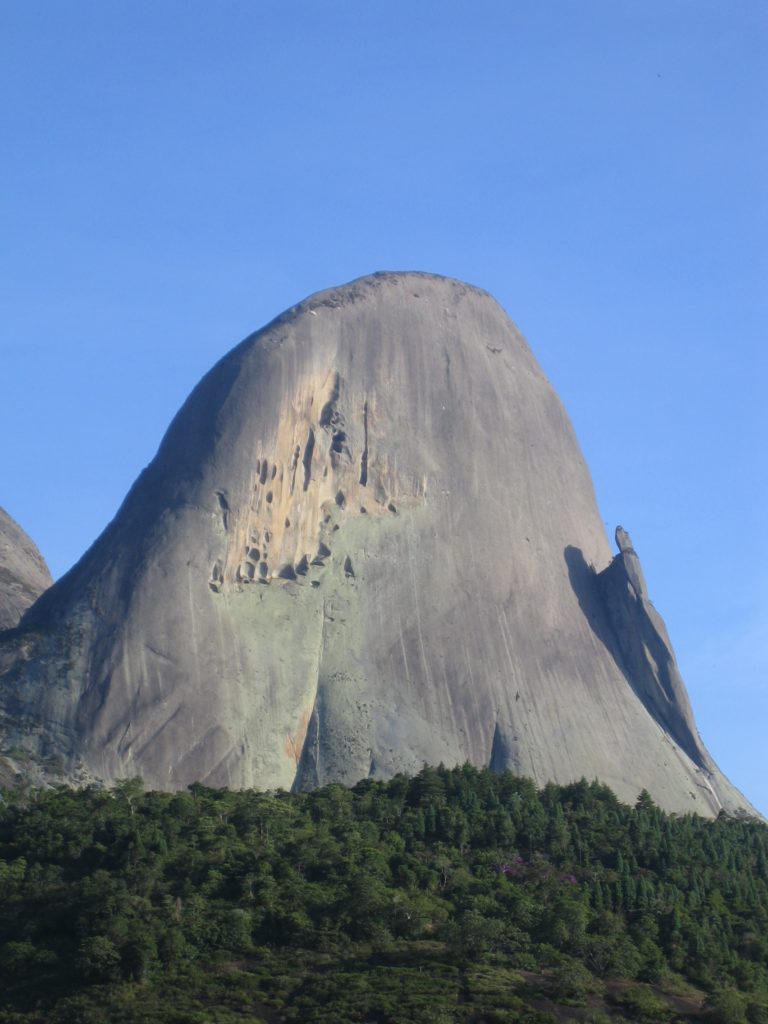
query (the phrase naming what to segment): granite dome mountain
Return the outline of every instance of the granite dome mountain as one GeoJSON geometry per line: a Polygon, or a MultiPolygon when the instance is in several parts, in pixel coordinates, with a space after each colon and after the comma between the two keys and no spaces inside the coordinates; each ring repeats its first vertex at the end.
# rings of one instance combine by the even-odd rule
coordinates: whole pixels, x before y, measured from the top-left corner
{"type": "Polygon", "coordinates": [[[38,599],[15,629],[0,636],[0,705],[5,745],[61,758],[71,777],[109,781],[140,774],[151,787],[174,789],[198,780],[213,786],[300,788],[418,770],[425,763],[472,763],[529,775],[540,783],[597,777],[630,801],[645,787],[664,808],[706,814],[753,809],[715,766],[700,739],[664,624],[650,602],[640,564],[626,531],[617,530],[618,553],[612,558],[586,467],[567,416],[521,335],[487,292],[426,273],[375,274],[310,297],[237,346],[202,379],[171,424],[155,458],[136,481],[115,518],[76,566],[38,599]]]}

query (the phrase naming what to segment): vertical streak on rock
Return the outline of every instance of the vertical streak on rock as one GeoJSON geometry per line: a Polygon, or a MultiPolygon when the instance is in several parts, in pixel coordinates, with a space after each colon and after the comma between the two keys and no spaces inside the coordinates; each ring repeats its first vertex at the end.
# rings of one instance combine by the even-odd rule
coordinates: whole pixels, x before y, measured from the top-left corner
{"type": "Polygon", "coordinates": [[[363,412],[364,442],[364,446],[361,458],[360,485],[367,486],[368,468],[368,403],[366,399],[364,403],[363,412]]]}
{"type": "Polygon", "coordinates": [[[292,456],[291,463],[290,495],[293,495],[295,486],[295,478],[300,452],[300,446],[296,445],[292,456]]]}
{"type": "Polygon", "coordinates": [[[331,392],[328,399],[322,409],[320,417],[320,427],[327,428],[330,426],[340,394],[340,375],[337,371],[334,375],[334,381],[331,392]]]}
{"type": "Polygon", "coordinates": [[[311,478],[311,466],[315,442],[315,437],[314,430],[310,427],[303,457],[304,477],[303,490],[307,491],[311,478]]]}

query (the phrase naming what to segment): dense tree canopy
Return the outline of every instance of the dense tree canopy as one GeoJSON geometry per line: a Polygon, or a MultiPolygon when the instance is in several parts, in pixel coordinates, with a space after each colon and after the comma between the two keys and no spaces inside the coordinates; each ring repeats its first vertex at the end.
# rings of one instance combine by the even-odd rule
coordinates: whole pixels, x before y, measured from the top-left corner
{"type": "Polygon", "coordinates": [[[108,790],[56,788],[24,794],[4,791],[0,805],[0,1023],[29,1024],[33,1022],[171,1021],[362,1022],[476,1022],[628,1019],[666,1021],[698,1015],[727,1024],[768,1022],[768,829],[758,821],[666,816],[644,792],[633,808],[620,804],[606,787],[587,781],[537,790],[529,780],[464,768],[425,768],[416,776],[296,794],[213,790],[197,785],[182,793],[145,793],[134,779],[108,790]]]}

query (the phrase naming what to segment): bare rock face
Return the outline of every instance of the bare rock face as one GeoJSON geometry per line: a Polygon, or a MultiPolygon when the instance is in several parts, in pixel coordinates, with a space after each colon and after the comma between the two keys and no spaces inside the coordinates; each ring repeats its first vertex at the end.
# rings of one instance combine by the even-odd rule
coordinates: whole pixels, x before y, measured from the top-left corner
{"type": "Polygon", "coordinates": [[[382,274],[312,296],[236,347],[197,386],[111,524],[77,566],[41,598],[0,651],[0,695],[8,741],[107,781],[140,774],[150,786],[174,789],[198,780],[214,786],[303,787],[418,770],[425,763],[492,765],[548,781],[599,778],[629,801],[644,787],[667,809],[705,813],[752,808],[717,770],[701,744],[663,624],[651,606],[628,538],[612,562],[589,476],[565,412],[518,331],[488,294],[464,284],[423,274],[382,274]]]}
{"type": "Polygon", "coordinates": [[[46,564],[34,543],[4,509],[0,508],[0,632],[16,627],[24,612],[53,582],[46,564]]]}

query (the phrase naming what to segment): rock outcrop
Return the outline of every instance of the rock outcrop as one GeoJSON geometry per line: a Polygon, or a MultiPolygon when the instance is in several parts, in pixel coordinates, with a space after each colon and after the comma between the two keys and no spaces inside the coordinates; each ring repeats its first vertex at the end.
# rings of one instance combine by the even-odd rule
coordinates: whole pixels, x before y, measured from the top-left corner
{"type": "Polygon", "coordinates": [[[645,787],[663,807],[680,811],[752,810],[711,762],[699,739],[663,624],[648,601],[638,563],[624,534],[613,562],[586,466],[563,408],[519,333],[489,294],[453,280],[412,273],[375,275],[307,299],[234,348],[198,385],[170,427],[155,458],[136,482],[114,520],[74,569],[43,596],[0,650],[0,697],[7,741],[107,781],[140,774],[151,787],[178,788],[197,780],[216,786],[303,787],[418,770],[423,763],[472,763],[526,774],[539,781],[597,777],[630,801],[645,787]]]}
{"type": "Polygon", "coordinates": [[[19,622],[24,612],[53,582],[46,564],[34,543],[4,509],[0,508],[0,632],[14,628],[19,622]]]}

